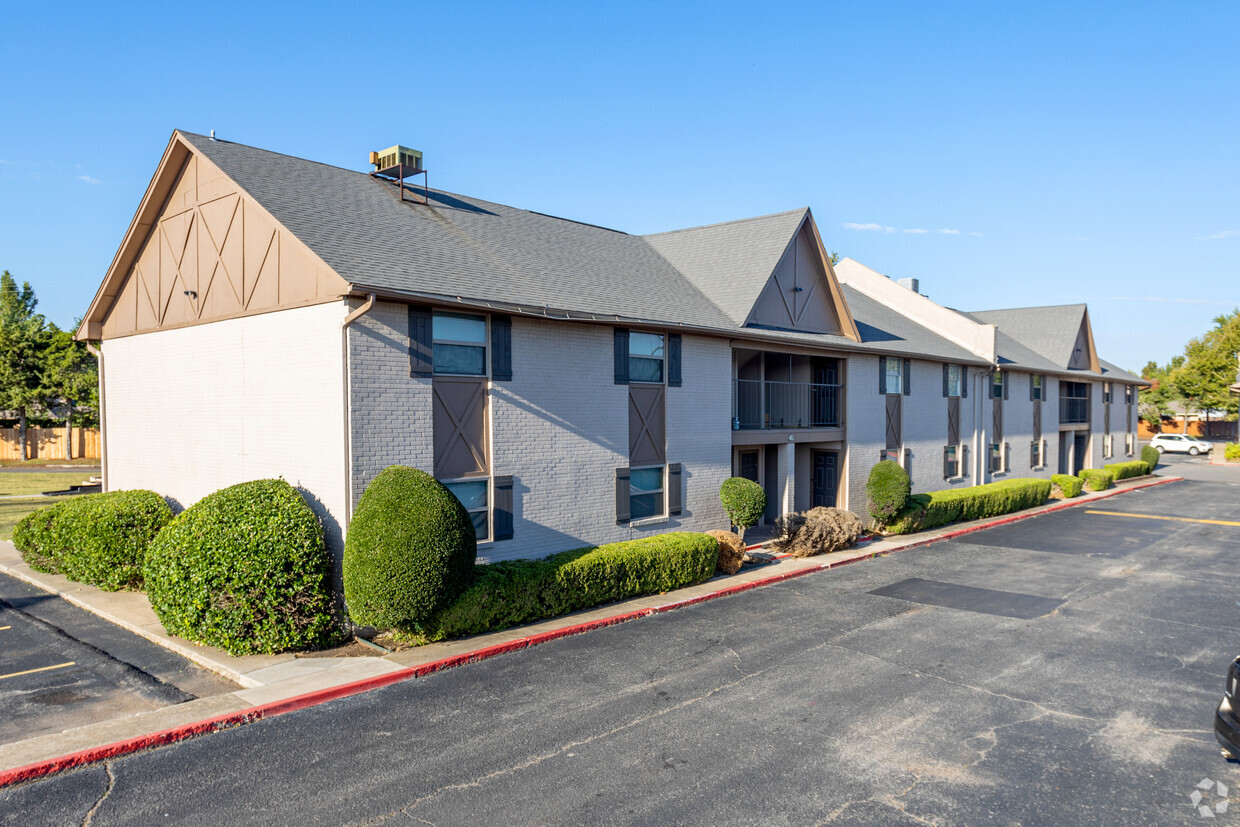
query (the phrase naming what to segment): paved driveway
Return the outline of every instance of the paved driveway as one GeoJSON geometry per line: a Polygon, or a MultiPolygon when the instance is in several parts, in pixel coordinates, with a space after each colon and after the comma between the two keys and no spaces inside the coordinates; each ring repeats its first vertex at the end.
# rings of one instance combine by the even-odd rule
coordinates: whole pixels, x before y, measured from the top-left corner
{"type": "Polygon", "coordinates": [[[90,811],[92,825],[149,823],[622,824],[888,824],[1139,824],[1202,823],[1188,796],[1207,777],[1240,791],[1240,770],[1220,758],[1210,730],[1227,665],[1240,648],[1236,562],[1240,554],[1240,526],[1146,519],[1142,514],[1240,522],[1240,490],[1225,483],[1184,482],[1117,497],[1091,507],[1064,511],[967,537],[567,639],[266,721],[0,792],[0,820],[20,825],[78,823],[90,811]]]}

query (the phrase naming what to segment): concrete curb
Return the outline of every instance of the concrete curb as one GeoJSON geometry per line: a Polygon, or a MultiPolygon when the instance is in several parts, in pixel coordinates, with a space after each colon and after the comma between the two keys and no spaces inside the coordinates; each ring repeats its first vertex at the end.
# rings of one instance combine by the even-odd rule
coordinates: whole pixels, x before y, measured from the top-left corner
{"type": "Polygon", "coordinates": [[[638,609],[484,647],[426,663],[264,704],[163,730],[134,737],[14,768],[0,772],[0,788],[137,752],[240,726],[459,666],[477,662],[551,641],[706,602],[876,557],[927,546],[983,530],[1094,502],[1131,491],[1182,481],[1181,476],[1153,480],[998,518],[893,547],[858,553],[788,572],[720,588],[710,592],[648,608],[638,609]]]}

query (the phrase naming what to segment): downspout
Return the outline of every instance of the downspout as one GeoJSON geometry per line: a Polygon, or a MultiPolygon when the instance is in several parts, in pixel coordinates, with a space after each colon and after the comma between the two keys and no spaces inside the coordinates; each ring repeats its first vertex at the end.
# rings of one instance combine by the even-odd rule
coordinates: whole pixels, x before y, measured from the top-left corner
{"type": "Polygon", "coordinates": [[[370,311],[376,302],[376,293],[369,293],[365,303],[347,315],[341,324],[342,346],[342,384],[344,465],[345,485],[344,521],[342,527],[342,536],[346,533],[351,519],[352,509],[352,457],[351,434],[350,371],[348,339],[348,329],[350,325],[370,311]]]}
{"type": "Polygon", "coordinates": [[[99,397],[100,432],[100,442],[102,489],[105,492],[109,491],[108,482],[107,442],[106,429],[106,405],[104,359],[102,351],[87,341],[87,350],[97,359],[98,369],[99,397]]]}

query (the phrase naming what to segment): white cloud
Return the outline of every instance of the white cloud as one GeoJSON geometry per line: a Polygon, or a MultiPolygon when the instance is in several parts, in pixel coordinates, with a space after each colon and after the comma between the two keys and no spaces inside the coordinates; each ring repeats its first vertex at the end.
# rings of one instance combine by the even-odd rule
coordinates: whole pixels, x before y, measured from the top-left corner
{"type": "Polygon", "coordinates": [[[94,185],[101,183],[101,181],[88,175],[78,175],[77,179],[86,183],[94,185]]]}
{"type": "Polygon", "coordinates": [[[1237,231],[1231,230],[1225,230],[1205,237],[1207,239],[1213,240],[1229,238],[1238,235],[1237,231]]]}
{"type": "Polygon", "coordinates": [[[969,233],[969,236],[976,237],[981,237],[983,234],[979,232],[973,231],[969,233]]]}
{"type": "Polygon", "coordinates": [[[959,235],[960,231],[956,229],[940,229],[936,231],[942,234],[953,235],[959,235]]]}
{"type": "Polygon", "coordinates": [[[925,234],[929,232],[928,230],[920,228],[911,228],[909,229],[903,229],[902,231],[903,233],[918,234],[925,234]]]}
{"type": "Polygon", "coordinates": [[[858,231],[880,231],[884,229],[882,225],[874,223],[866,223],[864,224],[852,222],[846,222],[841,225],[846,229],[858,231]]]}

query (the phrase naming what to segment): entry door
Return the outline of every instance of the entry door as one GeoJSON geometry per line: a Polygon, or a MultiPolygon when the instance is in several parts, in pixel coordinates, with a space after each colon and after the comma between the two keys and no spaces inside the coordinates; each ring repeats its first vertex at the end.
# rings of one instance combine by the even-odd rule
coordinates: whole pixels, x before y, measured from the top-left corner
{"type": "Polygon", "coordinates": [[[1061,433],[1059,436],[1059,452],[1058,474],[1070,474],[1072,438],[1069,433],[1061,433]]]}
{"type": "Polygon", "coordinates": [[[838,480],[838,452],[814,450],[812,456],[812,507],[835,507],[837,494],[838,480]]]}
{"type": "Polygon", "coordinates": [[[747,450],[739,452],[739,476],[755,482],[759,482],[759,450],[747,450]]]}
{"type": "Polygon", "coordinates": [[[1073,474],[1078,475],[1084,466],[1088,443],[1088,434],[1085,432],[1075,432],[1074,443],[1073,474]]]}

